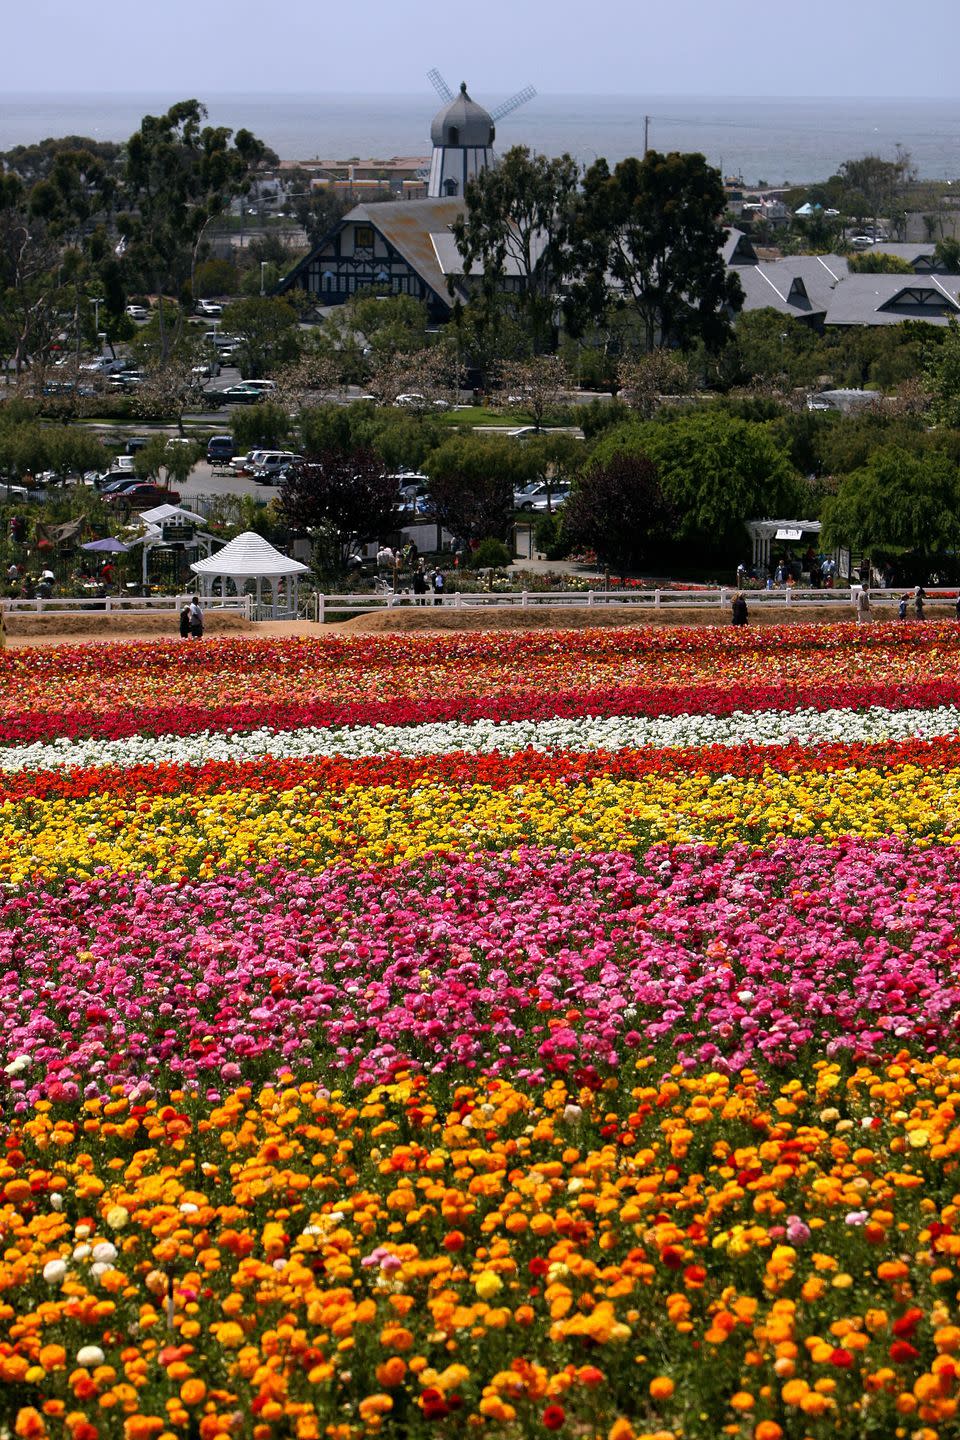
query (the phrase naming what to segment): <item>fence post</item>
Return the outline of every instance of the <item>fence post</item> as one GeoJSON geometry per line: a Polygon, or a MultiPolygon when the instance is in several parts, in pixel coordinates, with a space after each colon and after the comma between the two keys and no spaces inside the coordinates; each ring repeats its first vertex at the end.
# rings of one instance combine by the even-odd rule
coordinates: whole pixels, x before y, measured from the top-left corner
{"type": "Polygon", "coordinates": [[[785,587],[785,599],[784,601],[785,605],[789,606],[791,602],[791,588],[789,585],[785,587]]]}
{"type": "Polygon", "coordinates": [[[110,613],[112,608],[111,600],[111,596],[108,594],[105,598],[105,609],[107,613],[110,613]]]}
{"type": "Polygon", "coordinates": [[[592,607],[594,604],[594,593],[591,588],[587,593],[587,603],[588,607],[592,607]]]}
{"type": "Polygon", "coordinates": [[[728,602],[728,594],[726,586],[720,588],[720,594],[719,603],[721,608],[725,608],[728,602]]]}
{"type": "Polygon", "coordinates": [[[525,589],[521,594],[521,607],[527,607],[528,603],[528,593],[525,589]]]}
{"type": "Polygon", "coordinates": [[[325,595],[321,592],[317,592],[317,623],[321,625],[325,623],[325,595]]]}
{"type": "Polygon", "coordinates": [[[661,590],[657,588],[654,593],[654,602],[655,608],[659,609],[661,606],[661,590]]]}
{"type": "Polygon", "coordinates": [[[463,601],[462,592],[458,591],[457,590],[455,598],[455,608],[459,609],[463,609],[463,601]]]}

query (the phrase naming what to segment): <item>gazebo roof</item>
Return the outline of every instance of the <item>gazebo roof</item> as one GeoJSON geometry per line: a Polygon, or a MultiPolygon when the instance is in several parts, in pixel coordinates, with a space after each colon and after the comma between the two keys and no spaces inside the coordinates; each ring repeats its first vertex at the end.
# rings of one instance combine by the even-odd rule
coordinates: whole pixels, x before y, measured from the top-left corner
{"type": "Polygon", "coordinates": [[[204,523],[204,517],[179,506],[168,504],[164,504],[141,512],[140,518],[148,523],[157,524],[171,521],[204,523]]]}
{"type": "Polygon", "coordinates": [[[243,532],[219,551],[205,559],[193,562],[190,568],[196,575],[225,576],[232,578],[270,578],[298,575],[308,572],[309,566],[283,555],[261,536],[254,532],[243,532]]]}

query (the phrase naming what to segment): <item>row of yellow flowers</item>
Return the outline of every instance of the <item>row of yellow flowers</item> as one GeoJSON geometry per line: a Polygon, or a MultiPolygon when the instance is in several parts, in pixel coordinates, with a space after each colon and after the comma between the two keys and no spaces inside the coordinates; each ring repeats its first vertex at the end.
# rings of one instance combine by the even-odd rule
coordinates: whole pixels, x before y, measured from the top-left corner
{"type": "Polygon", "coordinates": [[[608,1440],[726,1436],[749,1440],[860,1434],[943,1440],[956,1433],[960,1356],[959,1059],[902,1056],[885,1067],[842,1069],[823,1060],[801,1079],[769,1086],[756,1074],[666,1074],[648,1056],[623,1079],[580,1088],[560,1076],[538,1091],[493,1079],[447,1089],[405,1074],[357,1099],[310,1083],[234,1092],[215,1106],[181,1092],[170,1103],[90,1100],[70,1117],[40,1101],[13,1137],[0,1168],[0,1396],[20,1440],[170,1440],[198,1434],[204,1440],[347,1440],[375,1434],[564,1434],[608,1440]]]}
{"type": "Polygon", "coordinates": [[[782,773],[771,768],[755,776],[668,772],[632,780],[601,777],[585,783],[539,781],[502,788],[473,783],[457,788],[426,777],[414,787],[349,785],[339,793],[304,787],[225,791],[213,794],[11,801],[0,807],[0,881],[19,886],[32,880],[89,875],[98,867],[170,876],[205,875],[273,858],[314,871],[346,859],[365,865],[414,860],[430,852],[470,853],[529,844],[590,851],[644,848],[655,841],[729,843],[783,836],[837,838],[845,834],[874,839],[893,834],[924,840],[952,840],[960,829],[960,770],[909,766],[782,773]]]}

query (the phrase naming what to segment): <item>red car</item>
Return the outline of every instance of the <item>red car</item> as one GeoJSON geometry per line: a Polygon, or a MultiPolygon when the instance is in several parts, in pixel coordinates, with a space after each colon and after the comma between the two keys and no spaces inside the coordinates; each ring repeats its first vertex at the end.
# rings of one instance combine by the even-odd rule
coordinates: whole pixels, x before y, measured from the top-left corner
{"type": "Polygon", "coordinates": [[[142,509],[165,503],[178,504],[181,493],[148,483],[135,483],[123,489],[104,496],[104,503],[111,505],[126,505],[133,509],[142,509]]]}

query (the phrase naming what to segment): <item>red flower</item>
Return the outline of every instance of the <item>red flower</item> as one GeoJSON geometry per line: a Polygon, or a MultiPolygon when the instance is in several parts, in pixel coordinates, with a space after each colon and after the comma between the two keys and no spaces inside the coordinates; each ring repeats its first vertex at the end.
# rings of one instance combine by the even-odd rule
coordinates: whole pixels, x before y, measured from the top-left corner
{"type": "Polygon", "coordinates": [[[891,1344],[889,1352],[891,1359],[899,1365],[919,1357],[919,1351],[911,1344],[903,1340],[896,1340],[891,1344]]]}
{"type": "Polygon", "coordinates": [[[892,1328],[893,1334],[900,1339],[911,1339],[914,1334],[919,1323],[923,1318],[924,1311],[916,1307],[912,1307],[893,1323],[892,1328]]]}
{"type": "Polygon", "coordinates": [[[553,1431],[559,1430],[564,1423],[565,1419],[565,1412],[561,1405],[551,1404],[544,1411],[542,1417],[542,1421],[546,1429],[553,1431]]]}
{"type": "Polygon", "coordinates": [[[841,1347],[835,1347],[830,1356],[830,1363],[836,1367],[846,1369],[851,1367],[854,1362],[854,1357],[852,1353],[841,1347]]]}

